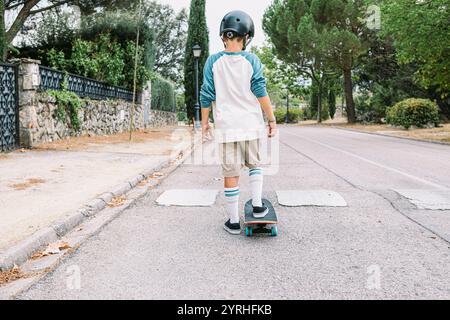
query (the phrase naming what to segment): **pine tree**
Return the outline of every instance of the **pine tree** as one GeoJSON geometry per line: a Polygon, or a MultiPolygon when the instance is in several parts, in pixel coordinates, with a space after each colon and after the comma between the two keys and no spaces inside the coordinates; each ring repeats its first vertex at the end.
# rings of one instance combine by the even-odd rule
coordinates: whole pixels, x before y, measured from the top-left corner
{"type": "Polygon", "coordinates": [[[199,89],[202,84],[202,78],[204,65],[209,55],[209,39],[205,13],[205,0],[191,0],[188,27],[188,34],[185,52],[184,73],[185,101],[187,108],[187,113],[188,119],[192,119],[194,115],[194,106],[196,102],[195,87],[195,59],[192,50],[193,46],[198,45],[202,48],[202,53],[199,62],[199,89]]]}
{"type": "MultiPolygon", "coordinates": [[[[347,116],[349,124],[355,122],[355,110],[353,96],[352,72],[359,57],[367,51],[364,44],[364,39],[368,31],[365,20],[367,14],[366,0],[279,0],[273,2],[271,6],[267,9],[264,16],[263,27],[274,45],[277,56],[286,62],[295,66],[299,73],[305,74],[317,83],[319,93],[323,88],[325,82],[339,73],[343,74],[347,116]]],[[[322,102],[319,98],[318,108],[320,111],[322,102]]],[[[321,98],[321,93],[317,96],[321,98]]]]}

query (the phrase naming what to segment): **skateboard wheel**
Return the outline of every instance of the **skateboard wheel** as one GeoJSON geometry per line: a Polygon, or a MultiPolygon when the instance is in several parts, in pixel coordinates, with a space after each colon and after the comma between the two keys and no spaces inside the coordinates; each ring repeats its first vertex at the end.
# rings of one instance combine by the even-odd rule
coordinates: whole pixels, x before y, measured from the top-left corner
{"type": "Polygon", "coordinates": [[[271,229],[271,234],[272,236],[276,236],[278,235],[278,231],[277,226],[273,226],[271,229]]]}
{"type": "Polygon", "coordinates": [[[247,237],[249,237],[253,235],[253,230],[252,228],[247,226],[245,229],[245,233],[247,237]]]}

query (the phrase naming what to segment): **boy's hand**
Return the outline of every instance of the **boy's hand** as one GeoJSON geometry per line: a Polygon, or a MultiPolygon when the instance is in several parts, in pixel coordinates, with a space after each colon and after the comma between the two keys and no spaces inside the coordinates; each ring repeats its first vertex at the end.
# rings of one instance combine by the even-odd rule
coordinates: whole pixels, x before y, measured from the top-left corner
{"type": "Polygon", "coordinates": [[[205,124],[202,123],[202,142],[204,142],[208,140],[211,140],[212,136],[211,131],[211,127],[209,123],[205,124]]]}
{"type": "Polygon", "coordinates": [[[274,121],[269,121],[268,126],[268,137],[271,138],[276,136],[277,130],[276,122],[274,121]]]}

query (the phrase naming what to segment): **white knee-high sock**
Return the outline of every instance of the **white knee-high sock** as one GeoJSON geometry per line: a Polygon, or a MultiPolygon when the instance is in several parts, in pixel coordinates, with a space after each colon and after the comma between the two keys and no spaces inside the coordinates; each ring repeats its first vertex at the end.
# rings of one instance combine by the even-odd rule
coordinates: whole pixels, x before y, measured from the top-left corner
{"type": "Polygon", "coordinates": [[[230,219],[231,224],[232,223],[239,223],[239,187],[235,187],[233,188],[225,188],[225,192],[224,190],[226,201],[226,209],[230,219]]]}
{"type": "Polygon", "coordinates": [[[263,173],[261,168],[254,168],[249,170],[250,185],[251,189],[252,197],[252,205],[255,206],[261,207],[262,205],[262,199],[263,177],[263,173]]]}

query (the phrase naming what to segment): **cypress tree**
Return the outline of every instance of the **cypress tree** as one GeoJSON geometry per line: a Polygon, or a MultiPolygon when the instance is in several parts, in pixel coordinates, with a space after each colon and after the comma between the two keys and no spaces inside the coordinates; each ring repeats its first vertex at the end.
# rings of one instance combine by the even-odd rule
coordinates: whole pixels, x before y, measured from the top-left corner
{"type": "Polygon", "coordinates": [[[336,95],[334,90],[336,89],[332,88],[331,88],[329,92],[328,99],[329,114],[332,120],[334,118],[336,111],[336,95]]]}
{"type": "Polygon", "coordinates": [[[187,116],[190,121],[194,115],[194,106],[196,102],[195,89],[195,59],[193,55],[192,49],[194,45],[200,45],[202,52],[199,62],[199,88],[201,88],[202,82],[204,65],[209,55],[209,39],[205,13],[205,0],[191,0],[188,27],[188,34],[185,52],[184,73],[185,101],[187,108],[187,116]]]}

